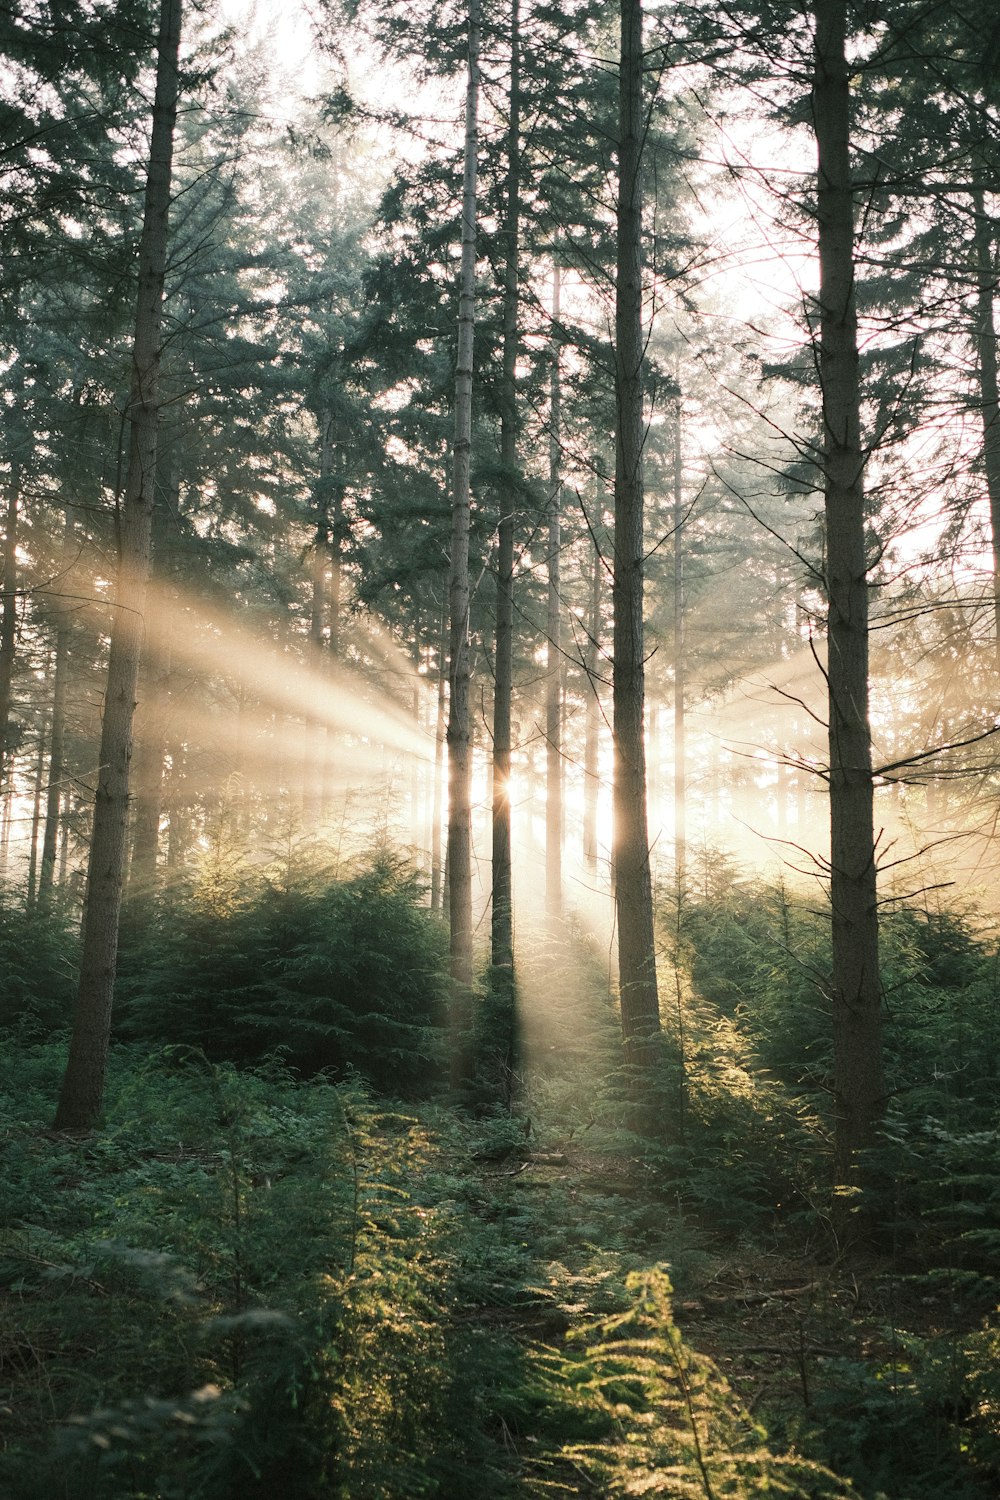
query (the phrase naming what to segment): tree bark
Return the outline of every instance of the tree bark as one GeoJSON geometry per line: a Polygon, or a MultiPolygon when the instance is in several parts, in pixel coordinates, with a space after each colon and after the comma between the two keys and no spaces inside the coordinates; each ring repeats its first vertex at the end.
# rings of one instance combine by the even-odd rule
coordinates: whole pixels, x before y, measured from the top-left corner
{"type": "Polygon", "coordinates": [[[21,464],[15,456],[11,461],[7,492],[7,504],[2,549],[2,589],[0,593],[0,789],[8,789],[14,753],[11,718],[13,677],[18,627],[17,588],[17,555],[21,478],[21,464]]]}
{"type": "Polygon", "coordinates": [[[973,195],[977,281],[977,319],[975,333],[980,383],[981,418],[983,427],[983,457],[989,506],[993,579],[994,637],[997,668],[1000,672],[1000,380],[998,376],[997,338],[994,305],[996,278],[993,261],[992,219],[987,217],[982,188],[977,188],[973,195]]]}
{"type": "Polygon", "coordinates": [[[561,281],[559,264],[553,263],[552,334],[550,343],[549,418],[549,499],[547,563],[546,758],[546,824],[545,869],[546,913],[550,922],[558,922],[562,916],[563,774],[562,741],[562,698],[563,668],[561,638],[561,492],[562,488],[560,336],[559,332],[561,281]]]}
{"type": "Polygon", "coordinates": [[[501,461],[504,479],[497,543],[496,625],[493,744],[491,957],[494,985],[506,975],[508,989],[513,979],[513,904],[510,783],[512,746],[511,729],[512,703],[514,533],[517,502],[517,413],[516,374],[519,345],[518,322],[520,211],[520,61],[519,0],[512,0],[509,108],[503,237],[504,257],[503,335],[501,385],[501,461]]]}
{"type": "Polygon", "coordinates": [[[151,144],[139,254],[139,279],[128,414],[131,428],[128,470],[120,515],[120,552],[103,719],[99,774],[88,871],[80,982],[68,1061],[55,1120],[56,1129],[86,1130],[96,1124],[102,1109],[114,987],[127,834],[132,728],[141,651],[154,496],[158,423],[162,309],[166,262],[173,142],[177,108],[181,0],[161,0],[151,144]]]}
{"type": "Polygon", "coordinates": [[[828,687],[831,845],[832,965],[836,1182],[854,1185],[860,1181],[858,1153],[875,1143],[884,1108],[873,789],[869,701],[869,610],[860,414],[852,186],[849,156],[850,114],[845,0],[815,0],[815,70],[813,106],[818,153],[819,311],[819,371],[822,390],[828,610],[828,687]]]}
{"type": "Polygon", "coordinates": [[[596,875],[598,863],[598,808],[600,785],[600,729],[602,713],[598,675],[602,584],[604,564],[596,542],[592,551],[591,590],[587,622],[587,639],[583,657],[583,664],[587,682],[585,727],[584,765],[583,856],[585,866],[592,875],[596,875]]]}
{"type": "MultiPolygon", "coordinates": [[[[65,765],[66,696],[71,625],[71,615],[67,600],[60,597],[56,603],[56,635],[52,682],[52,700],[48,773],[43,840],[39,874],[38,902],[41,909],[50,902],[54,886],[60,818],[60,801],[65,765]]],[[[73,527],[70,509],[67,505],[64,515],[62,581],[65,586],[73,556],[73,527]]]]}
{"type": "MultiPolygon", "coordinates": [[[[29,856],[27,883],[27,905],[29,909],[35,907],[37,886],[39,853],[39,833],[41,829],[43,781],[47,743],[49,729],[47,712],[43,712],[36,751],[33,779],[32,812],[30,827],[29,856]]],[[[46,665],[46,678],[52,668],[51,652],[46,665]]]]}
{"type": "Polygon", "coordinates": [[[643,569],[643,454],[642,205],[641,166],[644,123],[642,89],[642,0],[621,0],[621,30],[615,368],[616,412],[616,452],[613,597],[614,607],[613,706],[614,745],[614,875],[618,936],[620,1001],[626,1060],[647,1067],[658,1056],[660,1031],[647,822],[644,729],[643,569]]]}
{"type": "Polygon", "coordinates": [[[679,397],[675,407],[675,425],[673,467],[673,631],[674,667],[673,724],[674,772],[673,788],[675,877],[678,893],[682,893],[685,885],[687,853],[686,830],[686,768],[685,669],[683,552],[683,498],[682,403],[679,397]]]}
{"type": "Polygon", "coordinates": [[[470,0],[462,216],[462,243],[453,458],[452,530],[449,587],[450,620],[449,713],[447,733],[449,772],[447,867],[449,890],[452,1060],[452,1082],[460,1084],[467,1072],[467,1035],[470,1023],[473,968],[471,809],[472,765],[469,620],[470,612],[469,556],[471,508],[470,492],[474,331],[476,281],[477,175],[480,29],[479,0],[470,0]]]}

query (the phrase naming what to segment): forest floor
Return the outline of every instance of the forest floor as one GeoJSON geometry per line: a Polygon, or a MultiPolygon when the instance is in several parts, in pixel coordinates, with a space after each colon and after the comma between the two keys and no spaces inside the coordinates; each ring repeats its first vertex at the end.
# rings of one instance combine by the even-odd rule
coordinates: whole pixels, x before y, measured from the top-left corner
{"type": "Polygon", "coordinates": [[[685,1496],[862,1496],[868,1500],[986,1500],[997,1492],[996,1336],[982,1328],[987,1302],[917,1273],[896,1254],[845,1261],[818,1216],[764,1217],[742,1231],[737,1208],[699,1209],[631,1143],[547,1116],[478,1118],[442,1105],[388,1105],[354,1089],[119,1052],[105,1131],[86,1138],[61,1137],[45,1129],[61,1061],[58,1047],[37,1047],[6,1060],[0,1135],[5,1160],[0,1221],[0,1493],[13,1500],[516,1500],[640,1493],[685,1496]]]}

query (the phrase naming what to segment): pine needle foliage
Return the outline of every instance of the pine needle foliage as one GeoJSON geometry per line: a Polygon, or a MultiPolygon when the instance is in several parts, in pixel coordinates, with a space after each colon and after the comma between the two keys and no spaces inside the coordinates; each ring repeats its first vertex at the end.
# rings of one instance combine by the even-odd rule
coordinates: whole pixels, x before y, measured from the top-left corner
{"type": "Polygon", "coordinates": [[[422,886],[414,870],[402,860],[385,852],[338,877],[320,868],[291,882],[264,871],[246,871],[221,900],[217,880],[183,897],[167,898],[153,921],[136,928],[120,959],[118,1032],[122,1038],[154,1045],[183,1044],[203,1051],[210,1060],[254,1064],[276,1053],[297,1073],[308,1076],[326,1070],[340,1078],[355,1073],[394,1096],[425,1092],[440,1075],[443,1056],[443,971],[446,938],[440,923],[422,906],[422,886]]]}

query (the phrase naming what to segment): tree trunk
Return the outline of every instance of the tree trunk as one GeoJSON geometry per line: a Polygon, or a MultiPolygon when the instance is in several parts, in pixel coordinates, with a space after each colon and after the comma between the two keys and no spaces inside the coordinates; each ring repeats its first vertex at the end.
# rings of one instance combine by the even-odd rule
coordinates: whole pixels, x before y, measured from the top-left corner
{"type": "MultiPolygon", "coordinates": [[[[38,740],[33,778],[32,811],[30,827],[29,858],[27,882],[27,905],[29,909],[36,905],[36,883],[38,875],[39,833],[41,828],[43,781],[48,734],[48,713],[43,713],[38,740]]],[[[46,665],[46,678],[52,668],[51,652],[46,665]]]]}
{"type": "Polygon", "coordinates": [[[452,1059],[452,1082],[460,1083],[467,1074],[467,1035],[470,1022],[473,969],[471,812],[472,765],[469,620],[470,608],[469,554],[471,507],[470,490],[474,336],[476,273],[478,111],[479,91],[479,0],[470,0],[462,222],[462,247],[453,458],[452,529],[449,586],[450,620],[449,714],[447,734],[449,761],[448,843],[447,856],[449,891],[452,1059]]]}
{"type": "Polygon", "coordinates": [[[431,815],[431,911],[441,911],[443,906],[441,840],[442,806],[442,784],[447,714],[447,690],[448,668],[447,664],[448,622],[447,607],[442,607],[439,638],[435,730],[435,742],[431,815]]]}
{"type": "Polygon", "coordinates": [[[832,968],[836,1181],[844,1185],[859,1182],[858,1152],[875,1143],[884,1107],[872,766],[869,712],[868,599],[855,286],[853,199],[849,157],[850,109],[848,71],[845,58],[846,0],[815,0],[816,60],[813,105],[818,154],[819,305],[820,315],[819,375],[822,386],[828,607],[828,688],[831,840],[832,968]]]}
{"type": "Polygon", "coordinates": [[[683,523],[682,402],[678,397],[675,409],[675,434],[673,464],[673,626],[674,674],[673,719],[674,776],[673,789],[675,878],[678,892],[683,892],[686,874],[686,772],[685,663],[682,530],[683,523]]]}
{"type": "MultiPolygon", "coordinates": [[[[324,410],[319,419],[319,473],[315,496],[315,523],[311,561],[310,638],[313,671],[322,675],[327,665],[327,578],[330,548],[330,491],[332,468],[332,415],[324,410]]],[[[308,725],[304,813],[307,832],[317,829],[325,814],[325,786],[327,778],[328,730],[321,717],[308,725]]]]}
{"type": "Polygon", "coordinates": [[[996,276],[993,263],[993,220],[986,215],[983,190],[977,188],[973,195],[977,273],[977,320],[975,334],[980,380],[981,417],[983,426],[983,456],[989,505],[993,576],[994,636],[997,666],[1000,671],[1000,382],[998,378],[997,338],[994,307],[996,276]]]}
{"type": "Polygon", "coordinates": [[[18,627],[17,592],[17,553],[21,476],[20,462],[16,457],[11,460],[2,551],[3,578],[0,593],[0,788],[8,788],[14,753],[11,718],[13,677],[18,627]]]}
{"type": "MultiPolygon", "coordinates": [[[[71,624],[71,616],[67,601],[61,597],[56,604],[57,619],[52,681],[52,713],[50,733],[48,779],[38,893],[39,906],[43,908],[50,902],[54,886],[60,821],[60,800],[65,764],[66,693],[71,624]]],[[[62,581],[64,585],[72,562],[73,528],[70,509],[67,505],[64,516],[62,581]]]]}
{"type": "Polygon", "coordinates": [[[562,696],[563,668],[561,642],[561,490],[562,486],[560,337],[559,333],[561,280],[559,264],[553,264],[552,331],[550,350],[549,431],[549,500],[547,562],[546,763],[546,837],[545,870],[546,913],[550,922],[558,922],[562,915],[563,773],[562,744],[562,696]]]}
{"type": "Polygon", "coordinates": [[[620,1000],[626,1060],[648,1067],[658,1055],[660,1032],[647,823],[644,730],[643,579],[643,449],[642,210],[641,163],[644,122],[642,90],[642,0],[621,0],[621,31],[615,376],[616,404],[616,469],[615,473],[613,719],[615,751],[614,776],[614,877],[618,935],[620,1000]]]}
{"type": "Polygon", "coordinates": [[[499,982],[509,990],[513,977],[513,910],[510,788],[512,696],[514,537],[517,502],[517,416],[516,373],[519,344],[518,325],[520,198],[520,63],[519,0],[512,0],[509,109],[503,238],[504,264],[503,335],[501,383],[501,461],[505,491],[500,498],[501,514],[498,527],[493,750],[491,958],[494,986],[499,982]]]}
{"type": "Polygon", "coordinates": [[[181,0],[161,0],[155,99],[142,231],[139,248],[139,281],[128,414],[131,426],[128,472],[120,516],[120,552],[103,719],[99,774],[89,864],[79,990],[68,1062],[55,1119],[55,1129],[88,1129],[97,1122],[102,1108],[114,986],[127,833],[132,727],[141,652],[154,494],[158,421],[162,306],[166,260],[173,140],[177,108],[181,0]]]}
{"type": "Polygon", "coordinates": [[[604,564],[595,540],[592,554],[591,593],[587,622],[587,638],[583,661],[587,684],[585,724],[584,769],[583,854],[585,868],[596,877],[598,862],[598,809],[600,786],[600,729],[602,714],[598,674],[602,583],[604,564]]]}

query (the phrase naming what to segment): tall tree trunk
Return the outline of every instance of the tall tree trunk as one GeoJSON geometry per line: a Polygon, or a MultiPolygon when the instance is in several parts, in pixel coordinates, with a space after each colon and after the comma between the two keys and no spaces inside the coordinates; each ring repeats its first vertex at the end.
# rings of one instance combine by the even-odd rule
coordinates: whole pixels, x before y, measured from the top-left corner
{"type": "Polygon", "coordinates": [[[518,323],[520,212],[520,61],[519,0],[512,0],[509,108],[503,237],[504,267],[503,334],[501,382],[501,461],[504,481],[497,541],[495,672],[493,743],[491,956],[495,982],[509,988],[513,978],[513,907],[510,791],[512,695],[514,539],[518,493],[517,410],[516,375],[519,344],[518,323]]]}
{"type": "Polygon", "coordinates": [[[682,403],[679,397],[676,403],[673,466],[673,636],[674,658],[673,732],[674,764],[673,800],[674,822],[674,852],[675,874],[678,892],[683,892],[686,875],[686,770],[685,663],[683,572],[683,490],[682,403]]]}
{"type": "Polygon", "coordinates": [[[449,714],[447,734],[449,769],[448,836],[447,860],[449,891],[452,1059],[452,1081],[459,1084],[467,1073],[467,1034],[470,1021],[473,962],[471,813],[472,764],[469,619],[470,611],[469,555],[471,508],[470,492],[474,331],[476,281],[477,175],[480,25],[478,0],[470,0],[462,220],[462,250],[456,379],[451,548],[449,586],[450,620],[449,714]]]}
{"type": "Polygon", "coordinates": [[[616,469],[615,473],[613,719],[615,752],[614,775],[614,875],[619,954],[619,981],[623,1036],[627,1060],[640,1066],[650,1065],[658,1055],[660,1030],[647,821],[644,727],[643,580],[643,453],[642,206],[641,163],[644,130],[642,24],[642,0],[621,0],[621,30],[615,368],[616,412],[616,469]]]}
{"type": "Polygon", "coordinates": [[[591,875],[596,875],[598,864],[598,810],[600,786],[600,729],[602,718],[598,672],[601,617],[601,603],[604,563],[595,540],[592,554],[591,589],[586,629],[587,638],[582,660],[587,681],[585,723],[584,766],[583,851],[584,864],[591,875]]]}
{"type": "MultiPolygon", "coordinates": [[[[315,523],[311,561],[310,638],[313,670],[322,675],[328,663],[326,630],[328,613],[327,586],[330,546],[330,496],[333,448],[332,435],[333,417],[328,411],[322,411],[319,421],[319,473],[315,496],[315,523]]],[[[328,731],[322,719],[309,722],[307,738],[306,792],[304,809],[307,831],[319,825],[325,814],[325,784],[327,779],[328,731]]]]}
{"type": "Polygon", "coordinates": [[[442,911],[443,903],[441,836],[442,812],[442,783],[447,715],[448,648],[448,607],[442,606],[439,636],[433,778],[431,817],[431,911],[442,911]]]}
{"type": "Polygon", "coordinates": [[[819,311],[820,319],[819,374],[822,388],[828,608],[828,688],[831,843],[832,965],[836,1177],[839,1184],[859,1181],[858,1153],[875,1142],[885,1102],[882,1062],[878,929],[869,699],[868,592],[860,415],[852,186],[849,160],[850,114],[845,0],[815,0],[815,72],[813,110],[818,152],[819,311]]]}
{"type": "MultiPolygon", "coordinates": [[[[52,677],[52,701],[48,774],[43,841],[39,874],[38,904],[43,908],[49,903],[54,888],[60,818],[60,795],[64,778],[65,758],[66,697],[71,624],[71,615],[67,599],[59,598],[56,603],[56,636],[52,677]]],[[[73,523],[68,505],[64,513],[62,580],[64,587],[72,564],[73,548],[73,523]]]]}
{"type": "MultiPolygon", "coordinates": [[[[27,905],[34,908],[36,899],[36,883],[38,874],[39,836],[41,828],[43,781],[48,735],[48,713],[44,712],[40,726],[33,777],[32,812],[30,827],[29,856],[27,883],[27,905]]],[[[46,666],[46,679],[51,669],[52,658],[50,653],[46,666]]]]}
{"type": "Polygon", "coordinates": [[[562,464],[560,337],[559,333],[561,280],[558,262],[553,267],[552,310],[552,332],[550,348],[549,415],[549,501],[547,558],[546,767],[546,837],[545,870],[546,912],[550,921],[557,922],[562,915],[563,773],[562,742],[562,694],[563,672],[561,633],[561,510],[562,464]]]}
{"type": "Polygon", "coordinates": [[[2,589],[0,593],[0,788],[8,790],[14,752],[11,717],[13,677],[18,627],[17,590],[17,555],[21,478],[21,467],[18,457],[11,460],[7,492],[7,503],[2,548],[2,589]]]}
{"type": "Polygon", "coordinates": [[[993,576],[994,636],[997,665],[1000,671],[1000,383],[998,375],[997,337],[994,307],[996,280],[993,250],[993,220],[986,215],[983,189],[977,188],[973,195],[977,280],[977,320],[975,334],[979,370],[981,413],[983,428],[983,456],[989,505],[993,576]]]}
{"type": "Polygon", "coordinates": [[[114,986],[127,833],[132,727],[141,652],[154,494],[159,404],[162,306],[166,261],[173,141],[177,109],[181,0],[161,0],[156,79],[151,144],[139,254],[139,276],[129,409],[131,429],[128,471],[120,518],[120,552],[101,741],[100,765],[90,852],[79,991],[67,1066],[55,1119],[56,1129],[87,1129],[96,1123],[102,1108],[114,986]]]}

